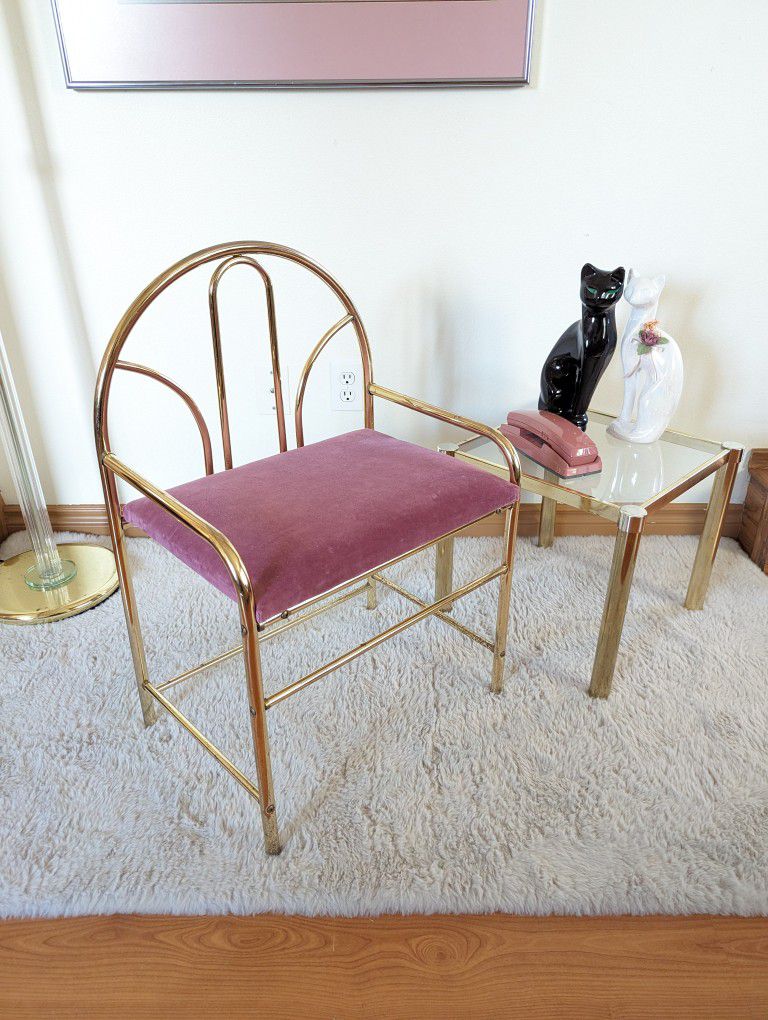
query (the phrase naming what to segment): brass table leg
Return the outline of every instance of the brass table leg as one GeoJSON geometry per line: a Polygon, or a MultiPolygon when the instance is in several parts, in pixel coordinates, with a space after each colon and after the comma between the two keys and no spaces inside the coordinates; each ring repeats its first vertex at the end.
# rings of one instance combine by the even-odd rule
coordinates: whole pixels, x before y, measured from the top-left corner
{"type": "Polygon", "coordinates": [[[593,697],[607,698],[610,694],[621,635],[638,551],[646,514],[644,508],[633,506],[624,506],[621,510],[609,581],[592,673],[589,695],[593,697]]]}
{"type": "Polygon", "coordinates": [[[716,472],[703,530],[701,534],[684,604],[689,610],[699,610],[703,608],[706,597],[714,561],[722,533],[726,511],[729,503],[735,479],[744,448],[738,444],[724,443],[722,448],[729,451],[728,459],[716,472]]]}
{"type": "MultiPolygon", "coordinates": [[[[438,542],[436,546],[435,577],[435,600],[441,599],[453,590],[453,567],[454,539],[451,537],[438,542]]],[[[438,452],[454,457],[459,445],[452,443],[438,445],[438,452]]],[[[449,602],[443,611],[449,614],[452,610],[453,606],[449,602]]]]}
{"type": "Polygon", "coordinates": [[[372,610],[376,609],[378,603],[376,581],[371,575],[367,580],[367,589],[366,593],[367,599],[367,609],[372,610]]]}
{"type": "MultiPolygon", "coordinates": [[[[553,545],[555,530],[557,501],[547,497],[542,497],[540,511],[538,538],[538,546],[542,548],[548,548],[553,545]]],[[[555,484],[559,482],[558,476],[549,471],[544,470],[544,480],[555,484]]]]}

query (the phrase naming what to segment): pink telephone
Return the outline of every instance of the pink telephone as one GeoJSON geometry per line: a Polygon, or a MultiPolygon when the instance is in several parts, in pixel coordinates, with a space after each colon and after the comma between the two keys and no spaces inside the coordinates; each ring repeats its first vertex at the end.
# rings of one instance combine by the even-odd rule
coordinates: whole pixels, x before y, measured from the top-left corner
{"type": "Polygon", "coordinates": [[[547,411],[521,411],[508,413],[506,425],[501,425],[501,430],[512,442],[518,450],[543,467],[561,477],[566,478],[597,473],[602,470],[602,463],[595,445],[581,429],[565,418],[547,411]]]}

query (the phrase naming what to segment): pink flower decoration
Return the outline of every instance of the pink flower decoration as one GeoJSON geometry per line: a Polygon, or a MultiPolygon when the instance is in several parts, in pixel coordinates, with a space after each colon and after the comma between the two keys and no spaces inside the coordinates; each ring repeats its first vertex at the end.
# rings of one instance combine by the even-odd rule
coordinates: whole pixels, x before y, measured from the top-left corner
{"type": "Polygon", "coordinates": [[[654,347],[666,345],[669,341],[656,330],[657,321],[653,320],[644,324],[643,328],[639,332],[636,341],[638,345],[638,354],[642,354],[649,353],[654,347]]]}

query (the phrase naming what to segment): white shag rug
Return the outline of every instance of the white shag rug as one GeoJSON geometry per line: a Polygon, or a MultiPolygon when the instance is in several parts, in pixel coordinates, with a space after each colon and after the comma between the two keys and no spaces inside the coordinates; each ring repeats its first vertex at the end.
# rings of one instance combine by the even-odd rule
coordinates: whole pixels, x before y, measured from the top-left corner
{"type": "MultiPolygon", "coordinates": [[[[351,915],[388,912],[637,913],[768,913],[768,581],[730,539],[719,550],[706,611],[691,614],[681,604],[695,550],[694,538],[647,537],[643,542],[612,697],[604,702],[586,695],[611,549],[607,538],[565,538],[548,551],[521,539],[516,564],[508,661],[516,667],[501,698],[489,693],[490,654],[435,619],[419,625],[270,712],[272,754],[283,854],[265,857],[258,811],[245,793],[166,712],[147,732],[141,724],[119,594],[88,613],[51,626],[0,628],[2,739],[0,767],[0,913],[5,916],[49,916],[119,912],[184,914],[280,912],[351,915]]],[[[148,540],[129,542],[151,671],[159,681],[231,645],[240,635],[234,605],[148,540]]],[[[277,689],[413,609],[385,590],[375,615],[354,600],[268,643],[263,652],[270,690],[277,689]]],[[[240,663],[232,661],[173,690],[178,705],[253,776],[247,707],[240,663]]],[[[497,539],[465,539],[457,542],[457,581],[491,568],[498,554],[497,539]]],[[[456,616],[487,634],[494,618],[495,585],[459,603],[456,616]]],[[[392,572],[415,591],[430,595],[433,555],[423,554],[392,572]]],[[[4,544],[3,557],[21,550],[26,536],[16,534],[4,544]]]]}

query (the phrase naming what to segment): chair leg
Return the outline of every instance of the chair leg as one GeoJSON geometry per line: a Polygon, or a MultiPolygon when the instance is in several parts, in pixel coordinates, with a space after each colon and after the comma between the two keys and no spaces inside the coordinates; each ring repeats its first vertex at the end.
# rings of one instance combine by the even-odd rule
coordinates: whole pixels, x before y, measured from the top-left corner
{"type": "MultiPolygon", "coordinates": [[[[449,594],[453,588],[453,574],[454,540],[453,537],[444,539],[437,543],[436,548],[435,575],[435,598],[440,599],[449,594]]],[[[438,452],[453,458],[458,450],[458,445],[454,443],[446,443],[438,445],[438,452]]],[[[451,613],[454,606],[450,603],[444,607],[443,612],[451,613]]]]}
{"type": "Polygon", "coordinates": [[[144,686],[148,676],[145,652],[127,558],[119,500],[113,476],[104,470],[103,478],[110,533],[127,627],[132,658],[144,726],[148,727],[157,721],[157,707],[154,700],[144,686]]]}
{"type": "Polygon", "coordinates": [[[367,609],[372,610],[376,609],[378,603],[376,581],[371,575],[367,580],[367,609]]]}
{"type": "MultiPolygon", "coordinates": [[[[435,600],[440,599],[451,593],[453,589],[453,574],[454,540],[452,537],[444,539],[437,543],[436,548],[435,575],[435,600]]],[[[453,607],[450,603],[445,606],[443,611],[447,613],[452,611],[453,607]]]]}
{"type": "Polygon", "coordinates": [[[276,814],[263,683],[258,634],[252,600],[246,601],[241,597],[240,608],[244,655],[250,712],[251,726],[257,774],[257,784],[260,796],[260,806],[266,853],[279,854],[281,850],[276,814]]]}
{"type": "Polygon", "coordinates": [[[503,562],[507,572],[501,576],[498,601],[491,684],[491,691],[496,694],[501,693],[503,688],[511,591],[512,574],[519,508],[519,501],[506,511],[505,518],[503,562]]]}

